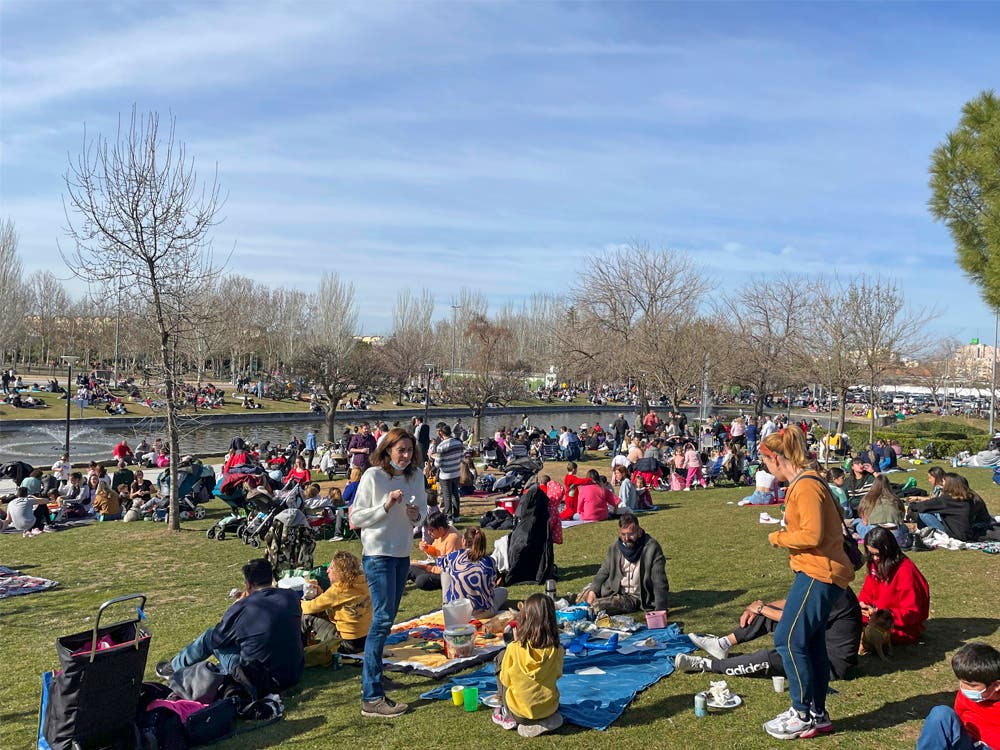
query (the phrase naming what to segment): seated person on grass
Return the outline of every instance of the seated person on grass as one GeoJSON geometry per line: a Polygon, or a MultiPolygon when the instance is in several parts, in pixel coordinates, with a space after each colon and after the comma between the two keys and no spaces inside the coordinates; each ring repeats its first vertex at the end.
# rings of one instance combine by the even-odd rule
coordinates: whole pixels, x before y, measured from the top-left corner
{"type": "Polygon", "coordinates": [[[740,500],[737,504],[741,506],[750,505],[768,505],[774,503],[776,481],[774,476],[768,472],[762,466],[754,473],[755,487],[755,491],[750,495],[740,500]]]}
{"type": "MultiPolygon", "coordinates": [[[[438,558],[446,556],[452,552],[462,549],[464,545],[463,538],[455,528],[449,524],[448,518],[442,513],[436,512],[429,515],[425,523],[425,527],[433,543],[421,541],[418,546],[423,552],[431,557],[438,558]]],[[[435,563],[426,563],[422,561],[411,563],[408,575],[408,580],[412,580],[419,589],[428,591],[441,589],[441,567],[435,563]]]]}
{"type": "Polygon", "coordinates": [[[442,577],[442,585],[444,589],[444,603],[449,603],[464,598],[469,600],[473,608],[473,618],[486,619],[494,616],[507,600],[507,589],[496,585],[497,574],[496,565],[492,557],[487,554],[485,536],[481,529],[471,527],[466,529],[463,535],[463,548],[451,552],[438,558],[438,566],[448,575],[442,577]]]}
{"type": "MultiPolygon", "coordinates": [[[[725,636],[690,634],[689,638],[695,645],[709,654],[711,658],[679,653],[675,658],[675,669],[691,672],[703,671],[731,676],[766,677],[786,676],[782,659],[774,648],[762,649],[750,654],[729,656],[730,649],[741,643],[746,643],[773,632],[782,615],[785,600],[767,603],[757,600],[746,607],[740,618],[740,626],[725,636]]],[[[843,679],[857,662],[862,629],[862,618],[859,603],[851,588],[847,587],[834,605],[827,620],[826,643],[831,672],[834,679],[843,679]]]]}
{"type": "Polygon", "coordinates": [[[932,709],[925,721],[916,746],[917,750],[972,750],[976,748],[1000,748],[1000,652],[988,643],[972,642],[961,647],[952,658],[951,666],[959,682],[959,690],[955,698],[954,707],[938,706],[932,709]]]}
{"type": "Polygon", "coordinates": [[[29,494],[24,486],[17,488],[14,498],[7,503],[6,516],[0,524],[0,529],[12,527],[27,537],[39,534],[46,530],[51,530],[50,524],[51,520],[47,504],[42,499],[29,494]]]}
{"type": "Polygon", "coordinates": [[[208,629],[183,649],[170,661],[158,662],[156,672],[160,677],[169,678],[174,672],[203,661],[214,655],[223,674],[232,674],[239,665],[251,665],[270,682],[268,693],[282,692],[298,683],[305,669],[301,632],[301,608],[298,595],[294,591],[274,587],[273,567],[265,558],[253,559],[243,567],[245,586],[240,599],[230,606],[218,624],[208,629]]]}
{"type": "Polygon", "coordinates": [[[963,476],[949,472],[944,475],[941,494],[923,501],[910,502],[907,513],[916,520],[918,528],[932,528],[940,531],[952,538],[962,541],[972,541],[972,518],[974,494],[963,476]]]}
{"type": "Polygon", "coordinates": [[[867,574],[858,596],[861,605],[863,621],[867,624],[870,617],[876,610],[890,610],[893,620],[890,635],[891,643],[910,644],[918,642],[929,614],[929,584],[917,567],[901,550],[892,532],[886,528],[876,527],[868,532],[864,541],[867,554],[867,574]]]}
{"type": "Polygon", "coordinates": [[[354,500],[360,480],[356,480],[346,484],[341,494],[340,502],[335,509],[334,534],[330,541],[343,541],[345,537],[348,525],[349,512],[354,500]]]}
{"type": "Polygon", "coordinates": [[[669,585],[665,570],[665,556],[659,543],[642,529],[636,516],[628,512],[620,514],[618,521],[618,539],[611,546],[603,563],[592,581],[579,593],[578,601],[585,602],[597,611],[603,610],[608,614],[624,614],[646,610],[666,610],[668,605],[669,585]]]}
{"type": "Polygon", "coordinates": [[[367,634],[371,624],[372,614],[371,594],[359,559],[349,552],[341,551],[334,554],[327,571],[331,586],[314,598],[306,596],[301,604],[303,613],[301,626],[303,637],[308,639],[311,633],[313,642],[320,643],[341,639],[338,652],[352,654],[363,653],[367,634]]]}

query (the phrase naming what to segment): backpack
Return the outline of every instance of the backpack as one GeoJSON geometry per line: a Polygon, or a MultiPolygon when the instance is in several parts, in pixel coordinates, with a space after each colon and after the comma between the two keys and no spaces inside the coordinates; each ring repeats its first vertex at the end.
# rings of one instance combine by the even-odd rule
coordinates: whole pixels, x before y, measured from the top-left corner
{"type": "Polygon", "coordinates": [[[475,481],[475,489],[479,492],[490,492],[492,491],[495,480],[494,476],[485,473],[478,475],[475,481]]]}
{"type": "Polygon", "coordinates": [[[500,508],[484,513],[480,520],[480,527],[485,529],[500,530],[506,530],[513,529],[514,525],[514,520],[512,515],[505,509],[500,508]]]}
{"type": "Polygon", "coordinates": [[[315,534],[310,526],[306,525],[287,526],[276,518],[264,537],[265,557],[271,564],[277,577],[282,570],[298,568],[312,569],[313,565],[313,553],[316,545],[315,534]]]}

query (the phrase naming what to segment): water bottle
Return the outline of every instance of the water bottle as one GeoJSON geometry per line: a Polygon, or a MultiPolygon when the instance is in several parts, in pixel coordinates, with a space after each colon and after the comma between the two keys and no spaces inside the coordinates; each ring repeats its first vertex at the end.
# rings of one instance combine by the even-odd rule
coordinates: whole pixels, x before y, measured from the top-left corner
{"type": "Polygon", "coordinates": [[[556,599],[556,580],[550,578],[545,581],[545,594],[554,602],[556,599]]]}
{"type": "Polygon", "coordinates": [[[694,698],[694,712],[696,717],[705,717],[707,714],[707,699],[704,692],[698,692],[694,698]]]}

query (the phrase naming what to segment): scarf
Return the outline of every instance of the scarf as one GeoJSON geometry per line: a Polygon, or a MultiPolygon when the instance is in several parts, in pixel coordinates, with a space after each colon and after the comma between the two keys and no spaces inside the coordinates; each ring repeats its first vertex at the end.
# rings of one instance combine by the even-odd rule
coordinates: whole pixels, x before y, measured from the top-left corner
{"type": "Polygon", "coordinates": [[[618,543],[619,550],[625,559],[631,564],[637,563],[640,558],[648,535],[644,531],[642,535],[631,548],[627,547],[619,538],[618,543]]]}

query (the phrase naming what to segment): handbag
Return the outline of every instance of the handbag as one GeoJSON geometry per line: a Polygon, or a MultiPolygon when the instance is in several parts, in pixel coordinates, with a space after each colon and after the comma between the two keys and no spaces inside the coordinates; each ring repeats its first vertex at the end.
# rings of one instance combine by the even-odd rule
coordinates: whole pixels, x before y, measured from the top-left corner
{"type": "Polygon", "coordinates": [[[835,499],[824,481],[817,477],[809,476],[799,478],[807,478],[818,482],[821,486],[825,497],[831,501],[837,512],[841,522],[842,538],[842,543],[844,551],[854,571],[860,570],[865,565],[865,561],[858,544],[854,538],[853,534],[846,524],[842,509],[835,499]]]}

